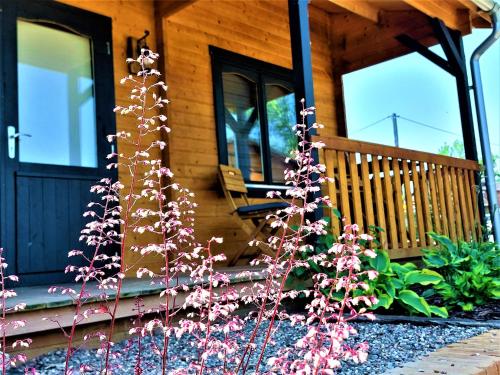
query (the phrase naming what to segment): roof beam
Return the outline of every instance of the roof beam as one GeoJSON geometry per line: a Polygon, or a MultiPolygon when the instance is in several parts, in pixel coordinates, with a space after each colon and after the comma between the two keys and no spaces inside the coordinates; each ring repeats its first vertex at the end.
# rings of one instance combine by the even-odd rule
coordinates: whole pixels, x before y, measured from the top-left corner
{"type": "Polygon", "coordinates": [[[332,3],[348,11],[358,15],[371,21],[378,24],[379,18],[379,9],[371,4],[365,1],[357,0],[328,0],[332,3]]]}
{"type": "Polygon", "coordinates": [[[196,2],[196,0],[155,0],[156,15],[163,18],[170,16],[184,8],[196,2]]]}
{"type": "Polygon", "coordinates": [[[473,24],[474,27],[490,28],[492,23],[490,15],[488,13],[481,10],[470,0],[457,0],[462,6],[470,11],[473,24]]]}
{"type": "Polygon", "coordinates": [[[409,36],[405,34],[401,34],[395,37],[395,38],[403,44],[412,50],[418,53],[440,67],[449,73],[454,75],[453,70],[448,62],[444,59],[419,42],[409,36]]]}
{"type": "MultiPolygon", "coordinates": [[[[435,33],[444,51],[448,61],[455,68],[465,72],[466,67],[466,63],[460,54],[456,44],[454,40],[449,29],[445,25],[442,20],[436,18],[432,18],[432,23],[435,33]]],[[[454,33],[458,33],[455,30],[454,33]]]]}
{"type": "Polygon", "coordinates": [[[451,3],[445,2],[441,0],[402,0],[407,4],[416,9],[433,18],[438,18],[444,21],[447,26],[453,29],[468,31],[470,28],[470,20],[469,9],[459,9],[451,3]]]}

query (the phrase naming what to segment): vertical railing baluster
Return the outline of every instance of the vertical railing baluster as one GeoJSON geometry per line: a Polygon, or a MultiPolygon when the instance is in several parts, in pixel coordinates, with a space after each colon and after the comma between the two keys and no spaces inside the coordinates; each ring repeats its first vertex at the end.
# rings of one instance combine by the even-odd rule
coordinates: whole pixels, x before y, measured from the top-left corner
{"type": "Polygon", "coordinates": [[[380,234],[380,238],[381,244],[383,248],[388,248],[386,222],[385,210],[384,205],[382,185],[380,173],[380,167],[379,160],[377,155],[372,155],[372,163],[375,193],[375,197],[377,217],[378,226],[384,230],[380,234]]]}
{"type": "Polygon", "coordinates": [[[453,205],[455,212],[456,227],[457,235],[457,239],[464,239],[463,230],[462,219],[460,211],[460,207],[457,178],[456,171],[455,167],[450,167],[450,174],[451,182],[453,197],[453,205]]]}
{"type": "Polygon", "coordinates": [[[443,180],[445,196],[446,204],[446,208],[448,215],[449,223],[448,228],[449,226],[449,235],[453,242],[457,240],[455,210],[453,203],[452,196],[452,189],[451,185],[452,183],[449,171],[447,166],[443,166],[443,180]]]}
{"type": "Polygon", "coordinates": [[[396,217],[394,205],[394,201],[392,181],[392,177],[390,172],[389,161],[387,157],[382,157],[382,164],[384,175],[384,182],[385,200],[387,211],[386,210],[387,219],[389,226],[388,230],[390,235],[390,240],[392,249],[399,249],[398,243],[399,243],[398,239],[397,230],[396,217]]]}
{"type": "MultiPolygon", "coordinates": [[[[327,183],[328,194],[333,208],[338,209],[337,190],[336,185],[338,182],[339,177],[335,170],[337,166],[336,160],[337,154],[334,150],[326,149],[324,153],[325,157],[325,161],[326,171],[327,176],[331,178],[327,183]]],[[[340,229],[339,218],[332,212],[330,213],[331,223],[331,229],[336,238],[340,235],[340,229]]]]}
{"type": "MultiPolygon", "coordinates": [[[[418,161],[412,160],[411,165],[412,179],[414,191],[413,192],[415,201],[415,205],[417,221],[417,227],[419,243],[420,247],[426,246],[426,236],[424,224],[424,216],[422,204],[422,200],[420,186],[419,177],[419,173],[417,169],[417,165],[418,161]]],[[[421,170],[421,165],[419,165],[419,166],[421,170]]]]}
{"type": "Polygon", "coordinates": [[[430,188],[431,198],[431,203],[432,207],[431,209],[433,220],[434,229],[437,233],[441,233],[441,214],[438,202],[438,192],[436,184],[437,183],[435,175],[435,168],[436,166],[432,163],[428,163],[429,184],[430,188]]]}
{"type": "Polygon", "coordinates": [[[363,193],[364,201],[366,216],[366,225],[367,231],[371,225],[375,225],[375,219],[374,214],[372,193],[370,175],[368,162],[366,154],[361,154],[361,169],[363,188],[363,193]]]}
{"type": "Polygon", "coordinates": [[[404,210],[404,200],[402,192],[401,173],[399,164],[400,162],[398,158],[392,158],[392,167],[394,175],[393,178],[394,182],[395,198],[396,209],[398,221],[399,238],[401,243],[400,247],[404,249],[408,248],[407,223],[404,210]]]}
{"type": "Polygon", "coordinates": [[[406,209],[408,220],[408,225],[410,236],[411,247],[414,248],[418,247],[415,222],[416,221],[415,214],[414,206],[413,197],[411,186],[409,166],[408,165],[408,160],[403,160],[403,177],[405,192],[406,205],[406,209]]]}
{"type": "Polygon", "coordinates": [[[345,224],[352,224],[350,207],[349,198],[349,189],[347,176],[345,155],[344,151],[337,151],[337,160],[339,171],[339,183],[341,207],[341,212],[344,219],[345,217],[345,224]]]}
{"type": "Polygon", "coordinates": [[[360,191],[360,183],[358,171],[358,166],[356,160],[356,154],[352,152],[349,155],[349,165],[351,181],[352,200],[353,204],[354,216],[355,223],[359,226],[361,231],[363,232],[363,219],[361,198],[360,191]]]}

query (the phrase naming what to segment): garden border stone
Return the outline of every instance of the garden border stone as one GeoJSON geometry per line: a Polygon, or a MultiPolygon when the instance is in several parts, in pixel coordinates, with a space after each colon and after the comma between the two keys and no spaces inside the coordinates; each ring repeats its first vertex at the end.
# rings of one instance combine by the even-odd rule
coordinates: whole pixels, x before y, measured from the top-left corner
{"type": "Polygon", "coordinates": [[[500,375],[500,329],[494,329],[480,335],[448,345],[436,351],[417,361],[410,362],[399,368],[395,368],[385,372],[384,375],[446,374],[451,375],[500,375]]]}

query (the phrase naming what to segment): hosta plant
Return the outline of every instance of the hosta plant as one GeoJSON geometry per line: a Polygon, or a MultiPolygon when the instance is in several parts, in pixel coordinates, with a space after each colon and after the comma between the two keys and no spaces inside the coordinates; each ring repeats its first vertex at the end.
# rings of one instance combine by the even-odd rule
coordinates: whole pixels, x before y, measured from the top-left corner
{"type": "Polygon", "coordinates": [[[430,232],[430,237],[436,242],[438,246],[423,250],[423,260],[426,265],[442,274],[444,279],[436,285],[433,289],[426,292],[426,296],[438,295],[444,300],[445,304],[451,308],[459,308],[465,311],[471,311],[476,306],[483,304],[488,301],[500,299],[500,247],[492,242],[478,242],[474,241],[468,242],[462,241],[454,242],[445,236],[430,232]]]}
{"type": "Polygon", "coordinates": [[[429,288],[438,285],[444,280],[442,275],[433,270],[427,269],[420,269],[413,263],[409,262],[402,264],[395,262],[391,262],[388,253],[383,250],[377,250],[377,257],[368,260],[370,266],[378,272],[377,277],[369,281],[370,291],[373,292],[378,299],[378,303],[371,307],[375,310],[381,308],[389,309],[395,303],[407,311],[411,314],[422,314],[428,316],[435,315],[441,317],[447,317],[448,315],[446,308],[429,304],[422,295],[419,295],[416,289],[424,287],[429,288]]]}

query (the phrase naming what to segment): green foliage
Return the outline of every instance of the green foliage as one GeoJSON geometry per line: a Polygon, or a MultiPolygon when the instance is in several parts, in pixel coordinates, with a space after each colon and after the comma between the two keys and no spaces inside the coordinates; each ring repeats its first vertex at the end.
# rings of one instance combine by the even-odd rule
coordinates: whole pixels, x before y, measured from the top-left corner
{"type": "MultiPolygon", "coordinates": [[[[413,263],[400,264],[396,262],[391,262],[387,251],[381,250],[376,250],[378,256],[374,258],[363,257],[364,270],[374,270],[378,272],[378,276],[370,281],[366,275],[364,282],[368,283],[369,291],[358,290],[355,295],[372,294],[378,298],[378,304],[371,306],[372,310],[391,308],[395,304],[400,306],[411,314],[422,314],[428,316],[434,315],[441,317],[448,317],[447,308],[430,305],[425,299],[425,294],[430,295],[434,294],[426,290],[420,296],[417,292],[417,288],[433,286],[442,282],[444,278],[435,271],[428,269],[420,269],[413,263]]],[[[310,287],[312,274],[323,273],[330,274],[315,262],[308,261],[308,267],[295,268],[287,280],[287,287],[302,290],[310,287]]],[[[318,237],[314,250],[299,253],[303,260],[307,260],[312,253],[326,253],[336,241],[335,236],[329,231],[327,234],[318,237]]],[[[376,238],[383,229],[374,226],[369,228],[369,232],[376,238]]],[[[341,300],[343,293],[333,293],[332,298],[341,300]]],[[[375,239],[372,243],[376,246],[380,243],[375,239]]],[[[323,218],[328,222],[330,218],[323,218]]]]}
{"type": "Polygon", "coordinates": [[[423,260],[427,267],[434,269],[444,276],[444,280],[434,286],[433,291],[427,291],[426,296],[437,294],[442,297],[447,306],[451,308],[459,307],[464,311],[472,311],[476,305],[480,305],[492,299],[500,299],[500,247],[491,242],[467,242],[461,241],[455,243],[445,236],[430,232],[430,236],[439,246],[424,250],[423,260]]]}
{"type": "Polygon", "coordinates": [[[426,269],[419,269],[415,264],[410,262],[403,264],[391,262],[388,253],[383,250],[377,250],[377,257],[368,260],[369,266],[378,272],[378,276],[372,280],[368,280],[369,292],[373,293],[379,300],[377,304],[371,308],[375,310],[381,308],[389,309],[395,302],[411,314],[423,314],[427,316],[434,315],[447,318],[448,314],[446,308],[429,305],[425,298],[417,293],[413,288],[418,285],[423,286],[435,285],[443,282],[443,277],[438,273],[432,270],[426,269]]]}
{"type": "MultiPolygon", "coordinates": [[[[459,140],[455,140],[453,143],[449,144],[446,141],[438,150],[438,154],[453,157],[465,159],[465,150],[463,141],[459,140]]],[[[496,154],[492,155],[494,169],[495,179],[496,182],[500,182],[500,155],[496,154]]],[[[482,160],[479,160],[479,163],[482,164],[482,160]]]]}

